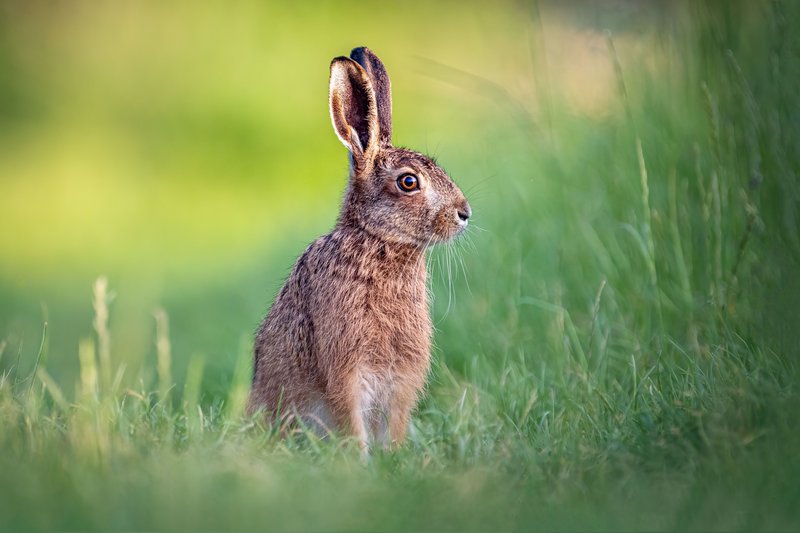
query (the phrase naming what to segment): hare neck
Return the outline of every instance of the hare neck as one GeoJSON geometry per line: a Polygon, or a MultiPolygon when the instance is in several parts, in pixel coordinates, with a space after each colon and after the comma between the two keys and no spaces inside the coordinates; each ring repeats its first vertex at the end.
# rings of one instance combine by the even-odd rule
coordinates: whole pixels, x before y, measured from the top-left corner
{"type": "Polygon", "coordinates": [[[416,242],[409,242],[408,236],[391,228],[359,215],[358,209],[350,209],[344,208],[340,214],[334,231],[355,236],[361,234],[367,244],[379,247],[385,247],[392,252],[400,255],[407,259],[411,256],[417,256],[421,259],[424,258],[424,251],[426,246],[416,242]]]}
{"type": "Polygon", "coordinates": [[[382,243],[397,252],[406,255],[410,253],[419,254],[420,257],[424,257],[424,250],[430,245],[430,241],[426,242],[420,242],[409,232],[397,227],[389,214],[376,212],[365,212],[364,206],[359,204],[357,199],[358,195],[353,192],[353,184],[346,194],[335,229],[339,231],[354,231],[363,232],[370,240],[382,243]]]}
{"type": "Polygon", "coordinates": [[[376,274],[395,278],[399,281],[413,282],[418,280],[425,284],[425,258],[424,249],[418,245],[393,241],[371,231],[370,227],[338,224],[334,231],[334,235],[338,235],[344,242],[344,249],[358,257],[362,267],[376,274]]]}

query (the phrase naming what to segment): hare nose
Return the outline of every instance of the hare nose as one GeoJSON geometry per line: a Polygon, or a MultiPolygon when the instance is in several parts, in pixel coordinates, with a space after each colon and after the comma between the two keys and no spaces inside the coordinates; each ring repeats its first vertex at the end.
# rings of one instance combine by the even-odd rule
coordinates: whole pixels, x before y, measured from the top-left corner
{"type": "Polygon", "coordinates": [[[468,202],[464,201],[463,205],[457,208],[457,213],[460,221],[466,223],[471,216],[472,212],[471,208],[468,202]]]}

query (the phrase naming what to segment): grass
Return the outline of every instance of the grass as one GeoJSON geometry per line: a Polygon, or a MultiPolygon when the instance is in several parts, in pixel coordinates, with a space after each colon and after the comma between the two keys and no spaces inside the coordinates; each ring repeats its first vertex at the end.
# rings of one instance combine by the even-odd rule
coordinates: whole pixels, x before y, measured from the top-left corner
{"type": "Polygon", "coordinates": [[[432,376],[404,447],[361,464],[356,444],[344,438],[319,439],[302,431],[280,440],[277,429],[241,415],[250,380],[250,333],[224,316],[211,322],[221,329],[232,328],[245,340],[226,349],[231,357],[221,363],[181,349],[197,323],[184,311],[191,301],[154,312],[153,358],[132,369],[121,356],[112,316],[129,295],[98,278],[83,307],[93,309],[92,332],[71,355],[74,380],[51,368],[50,322],[44,327],[29,365],[19,363],[19,343],[0,342],[0,528],[8,530],[568,530],[797,530],[800,520],[797,347],[800,249],[798,97],[790,82],[800,80],[800,41],[790,30],[800,13],[792,3],[751,4],[746,17],[734,7],[684,6],[676,34],[664,36],[663,76],[626,63],[613,34],[603,38],[618,88],[608,117],[580,118],[547,93],[547,124],[529,118],[490,122],[476,142],[450,150],[453,175],[487,176],[464,184],[479,224],[466,240],[430,253],[437,343],[432,376]]]}

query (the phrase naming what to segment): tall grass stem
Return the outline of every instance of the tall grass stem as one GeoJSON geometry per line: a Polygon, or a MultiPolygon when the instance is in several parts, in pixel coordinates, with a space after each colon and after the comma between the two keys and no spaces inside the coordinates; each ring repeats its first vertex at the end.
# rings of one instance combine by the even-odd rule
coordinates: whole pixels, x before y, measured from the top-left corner
{"type": "Polygon", "coordinates": [[[110,393],[109,389],[111,385],[112,376],[110,354],[110,333],[108,327],[109,310],[108,307],[108,282],[106,277],[98,277],[93,286],[94,327],[97,337],[97,344],[99,363],[101,390],[105,393],[110,393]]]}
{"type": "Polygon", "coordinates": [[[172,386],[171,367],[172,363],[171,358],[171,346],[169,338],[169,325],[168,314],[160,308],[155,311],[154,316],[156,324],[156,344],[157,366],[158,384],[159,398],[161,402],[167,402],[169,395],[172,386]]]}

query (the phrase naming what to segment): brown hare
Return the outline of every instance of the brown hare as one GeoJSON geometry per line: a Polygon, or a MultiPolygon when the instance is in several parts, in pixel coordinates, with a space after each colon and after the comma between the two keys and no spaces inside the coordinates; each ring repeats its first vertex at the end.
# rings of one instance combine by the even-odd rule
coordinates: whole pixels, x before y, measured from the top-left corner
{"type": "Polygon", "coordinates": [[[265,410],[273,419],[297,417],[320,432],[335,431],[355,436],[365,453],[373,441],[385,447],[404,440],[410,416],[429,372],[432,328],[429,316],[426,278],[425,249],[435,243],[445,242],[462,233],[472,212],[462,192],[434,161],[418,152],[392,146],[392,108],[389,79],[383,64],[367,47],[353,49],[349,57],[335,57],[330,66],[329,106],[335,133],[350,153],[349,182],[334,231],[312,243],[299,258],[258,331],[255,341],[255,370],[248,411],[265,410]]]}

